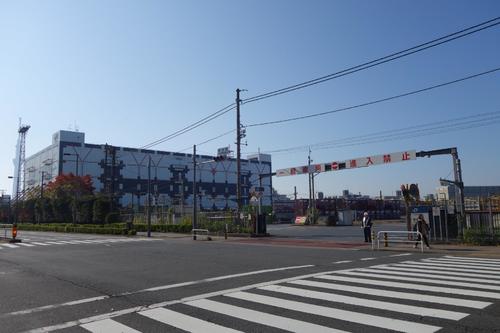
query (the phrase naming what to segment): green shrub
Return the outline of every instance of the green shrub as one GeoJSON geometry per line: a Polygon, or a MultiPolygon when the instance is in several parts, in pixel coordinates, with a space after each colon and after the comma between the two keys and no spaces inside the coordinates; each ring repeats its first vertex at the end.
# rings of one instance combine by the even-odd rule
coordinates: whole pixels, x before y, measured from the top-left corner
{"type": "Polygon", "coordinates": [[[468,229],[464,230],[463,239],[464,243],[474,245],[500,245],[500,232],[498,231],[493,233],[486,229],[468,229]]]}

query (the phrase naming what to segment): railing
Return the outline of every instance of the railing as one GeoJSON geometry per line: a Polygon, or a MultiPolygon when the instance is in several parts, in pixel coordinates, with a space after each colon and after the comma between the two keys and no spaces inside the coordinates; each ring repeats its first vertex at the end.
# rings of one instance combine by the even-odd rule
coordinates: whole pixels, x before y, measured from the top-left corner
{"type": "Polygon", "coordinates": [[[13,224],[0,224],[0,239],[11,239],[10,235],[9,237],[7,236],[9,231],[12,232],[13,224]]]}
{"type": "MultiPolygon", "coordinates": [[[[381,249],[380,248],[380,240],[383,239],[386,247],[388,246],[389,242],[396,243],[420,243],[421,252],[425,251],[424,250],[423,245],[423,239],[422,234],[418,231],[379,231],[376,236],[377,246],[377,250],[381,249]],[[409,237],[414,235],[418,237],[416,238],[421,240],[413,240],[409,237]],[[389,239],[389,235],[392,237],[389,239]]],[[[372,239],[372,250],[374,250],[374,244],[376,240],[372,239]]]]}
{"type": "Polygon", "coordinates": [[[191,234],[192,232],[193,240],[196,240],[198,235],[204,234],[205,235],[207,240],[210,240],[209,234],[209,230],[207,229],[192,229],[191,234]]]}

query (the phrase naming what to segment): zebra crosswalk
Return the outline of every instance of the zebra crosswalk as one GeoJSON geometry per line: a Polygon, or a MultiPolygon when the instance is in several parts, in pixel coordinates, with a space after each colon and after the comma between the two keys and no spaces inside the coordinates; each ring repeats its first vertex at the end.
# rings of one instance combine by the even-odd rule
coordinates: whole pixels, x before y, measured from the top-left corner
{"type": "Polygon", "coordinates": [[[256,286],[234,289],[223,292],[171,302],[167,305],[149,306],[137,312],[114,316],[104,316],[79,326],[84,330],[92,332],[149,332],[147,324],[162,325],[162,332],[174,331],[201,332],[262,332],[278,330],[314,333],[318,332],[389,331],[424,333],[436,332],[447,326],[457,325],[471,315],[478,315],[500,300],[500,259],[488,259],[448,256],[432,258],[334,271],[303,276],[256,286]]]}
{"type": "Polygon", "coordinates": [[[58,245],[71,245],[94,244],[100,244],[123,243],[149,241],[159,240],[158,239],[150,238],[127,238],[109,238],[89,239],[75,240],[77,239],[67,240],[39,241],[28,242],[14,243],[0,243],[0,251],[3,250],[16,249],[23,248],[44,247],[58,245]]]}

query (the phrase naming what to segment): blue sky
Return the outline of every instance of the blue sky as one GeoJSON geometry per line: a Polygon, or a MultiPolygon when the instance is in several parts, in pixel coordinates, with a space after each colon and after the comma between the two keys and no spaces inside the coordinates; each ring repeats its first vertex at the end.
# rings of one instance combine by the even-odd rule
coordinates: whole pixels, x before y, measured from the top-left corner
{"type": "MultiPolygon", "coordinates": [[[[87,142],[139,147],[173,132],[233,102],[236,88],[247,89],[244,98],[321,76],[389,54],[498,16],[500,12],[500,1],[140,1],[0,1],[0,103],[2,139],[0,145],[0,189],[11,191],[12,185],[7,176],[12,175],[19,116],[32,127],[27,136],[27,157],[50,144],[52,134],[58,130],[77,127],[86,134],[87,142]]],[[[394,95],[463,77],[500,66],[500,26],[390,63],[288,94],[242,106],[243,125],[325,111],[394,95]]],[[[364,108],[286,124],[248,128],[244,153],[275,150],[379,132],[390,132],[399,128],[500,110],[500,71],[490,75],[432,91],[364,108]]],[[[416,137],[311,151],[314,162],[325,162],[410,149],[425,150],[457,146],[461,158],[465,185],[500,185],[499,124],[493,122],[488,126],[416,137]]],[[[328,195],[341,193],[343,189],[375,195],[380,191],[389,196],[403,183],[419,183],[423,193],[433,193],[440,177],[451,177],[451,157],[441,156],[399,164],[317,175],[316,189],[328,195]]],[[[162,150],[179,151],[235,128],[235,113],[231,112],[191,132],[153,148],[162,150]]],[[[307,196],[307,176],[275,178],[272,184],[282,193],[291,194],[295,185],[300,195],[307,196]]],[[[298,152],[273,154],[273,169],[307,164],[307,150],[298,152]]],[[[215,154],[217,148],[229,145],[233,148],[236,136],[232,134],[198,147],[202,153],[215,154]]]]}

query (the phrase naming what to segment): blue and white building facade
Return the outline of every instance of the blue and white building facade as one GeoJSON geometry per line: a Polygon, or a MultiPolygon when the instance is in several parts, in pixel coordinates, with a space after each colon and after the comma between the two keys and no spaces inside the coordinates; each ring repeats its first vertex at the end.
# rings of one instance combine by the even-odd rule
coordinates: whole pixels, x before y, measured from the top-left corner
{"type": "MultiPolygon", "coordinates": [[[[112,193],[122,206],[142,207],[147,201],[148,169],[150,172],[152,196],[157,204],[169,207],[193,207],[193,155],[189,154],[112,146],[105,144],[91,144],[85,142],[85,134],[81,132],[65,131],[61,130],[53,135],[51,145],[26,159],[24,169],[25,191],[42,185],[42,180],[46,184],[60,174],[91,175],[96,192],[112,193]]],[[[231,158],[221,161],[214,161],[214,156],[197,155],[196,179],[198,190],[197,206],[202,210],[224,210],[236,208],[236,184],[237,174],[236,159],[231,158]]],[[[266,154],[256,154],[241,160],[241,176],[240,180],[242,204],[247,205],[254,187],[263,187],[262,206],[271,206],[272,178],[259,176],[271,174],[271,156],[266,154]]]]}

